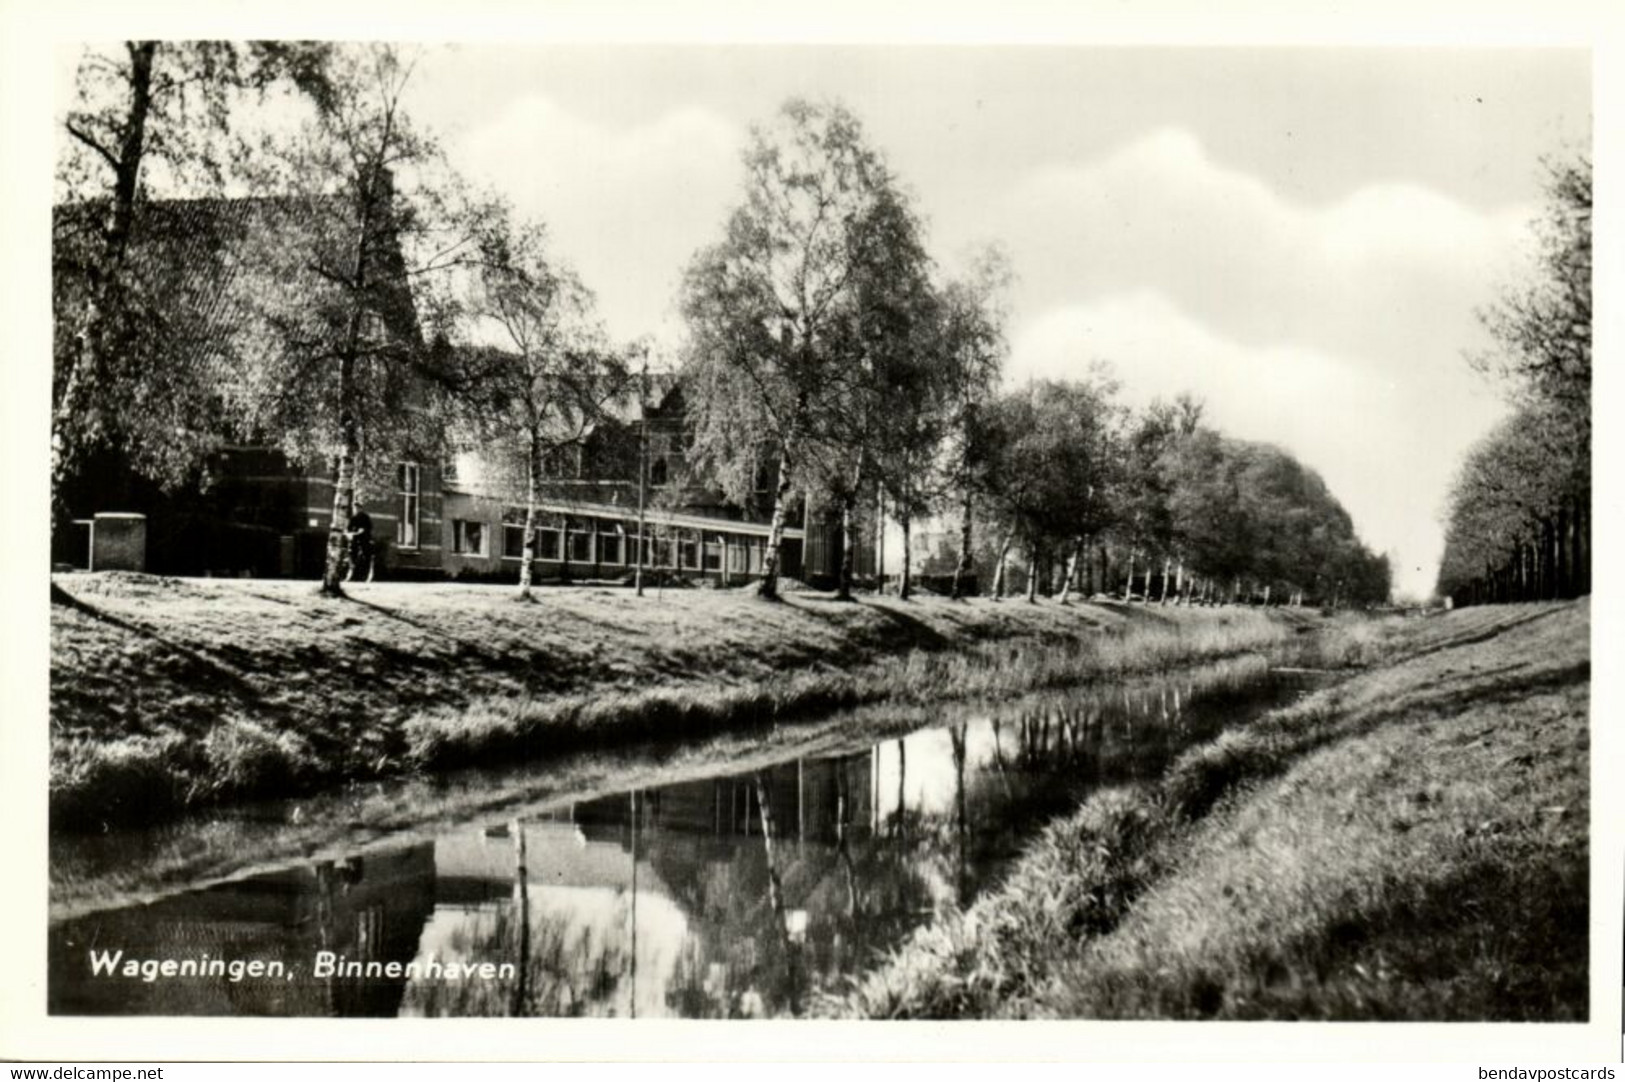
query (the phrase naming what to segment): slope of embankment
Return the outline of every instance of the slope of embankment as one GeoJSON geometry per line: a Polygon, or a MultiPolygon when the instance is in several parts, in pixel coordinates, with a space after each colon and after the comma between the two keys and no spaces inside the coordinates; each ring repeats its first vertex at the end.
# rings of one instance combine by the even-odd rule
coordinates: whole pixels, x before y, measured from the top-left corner
{"type": "Polygon", "coordinates": [[[747,590],[670,589],[638,598],[630,590],[582,587],[544,590],[535,604],[518,603],[509,588],[453,584],[360,584],[345,601],[319,597],[308,582],[183,579],[111,573],[62,575],[52,580],[52,825],[59,829],[158,815],[213,801],[297,792],[344,780],[549,754],[591,742],[680,737],[895,697],[916,698],[1011,694],[1114,672],[1149,669],[1268,647],[1325,622],[1303,610],[1189,609],[1170,607],[878,598],[843,604],[818,594],[792,594],[780,603],[763,602],[747,590]]]}
{"type": "Polygon", "coordinates": [[[1103,792],[1043,834],[999,890],[924,929],[846,999],[824,1004],[829,1013],[889,1017],[1253,1018],[1571,1020],[1588,1016],[1589,601],[1475,608],[1390,627],[1385,662],[1184,756],[1156,786],[1103,792]]]}

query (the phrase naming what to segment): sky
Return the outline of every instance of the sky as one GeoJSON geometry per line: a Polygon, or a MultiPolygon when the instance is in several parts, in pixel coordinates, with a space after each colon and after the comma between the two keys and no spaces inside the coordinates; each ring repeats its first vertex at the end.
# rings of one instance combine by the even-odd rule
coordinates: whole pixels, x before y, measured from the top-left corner
{"type": "MultiPolygon", "coordinates": [[[[1504,391],[1472,370],[1465,357],[1490,346],[1476,313],[1532,273],[1533,223],[1543,207],[1541,159],[1590,148],[1590,56],[1584,49],[1072,46],[500,44],[420,45],[407,101],[412,116],[437,135],[458,172],[509,197],[522,216],[546,224],[554,252],[581,273],[613,338],[651,338],[671,358],[684,333],[675,305],[681,271],[696,249],[717,240],[744,187],[740,155],[751,132],[792,96],[841,101],[853,110],[926,219],[930,252],[949,274],[982,242],[1003,244],[1012,262],[1007,381],[1068,377],[1106,361],[1133,405],[1190,391],[1205,402],[1207,421],[1233,437],[1278,443],[1322,475],[1372,550],[1391,555],[1400,594],[1430,594],[1443,544],[1442,513],[1452,473],[1469,447],[1505,412],[1504,391]]],[[[65,100],[78,50],[61,52],[57,100],[65,100]]]]}
{"type": "Polygon", "coordinates": [[[681,270],[696,248],[715,240],[743,188],[740,154],[750,131],[793,95],[847,104],[925,214],[932,255],[950,272],[978,242],[1003,243],[1013,262],[1008,380],[1068,376],[1101,359],[1111,364],[1132,404],[1189,391],[1205,400],[1210,422],[1235,437],[1279,443],[1322,474],[1372,549],[1393,555],[1398,590],[1418,597],[1431,591],[1442,544],[1441,511],[1455,464],[1505,409],[1500,391],[1470,369],[1464,355],[1488,344],[1474,312],[1527,276],[1542,197],[1540,158],[1590,147],[1590,56],[1576,49],[704,45],[461,46],[428,47],[413,78],[412,112],[439,134],[458,170],[509,195],[520,212],[547,224],[557,253],[580,271],[613,335],[674,345],[682,334],[674,303],[681,270]]]}

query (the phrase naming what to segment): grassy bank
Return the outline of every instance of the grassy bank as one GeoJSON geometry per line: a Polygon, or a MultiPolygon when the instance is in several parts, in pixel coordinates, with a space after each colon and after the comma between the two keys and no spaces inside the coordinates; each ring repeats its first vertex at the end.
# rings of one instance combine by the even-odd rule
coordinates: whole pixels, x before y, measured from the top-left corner
{"type": "Polygon", "coordinates": [[[823,1005],[831,1014],[889,1017],[1584,1019],[1587,1012],[1589,606],[1584,602],[1475,609],[1387,628],[1386,663],[1185,755],[1157,786],[1104,792],[1043,834],[999,890],[924,929],[847,997],[823,1005]]]}
{"type": "Polygon", "coordinates": [[[1325,622],[1309,612],[975,601],[868,599],[848,605],[811,593],[769,605],[743,591],[683,590],[637,598],[627,590],[585,588],[544,591],[539,604],[517,604],[508,588],[445,584],[352,585],[350,601],[319,598],[306,583],[169,579],[112,573],[60,576],[52,582],[52,826],[69,829],[164,814],[210,802],[304,791],[341,781],[548,755],[593,744],[693,735],[891,698],[911,700],[1012,694],[1113,673],[1148,670],[1277,645],[1325,622]]]}

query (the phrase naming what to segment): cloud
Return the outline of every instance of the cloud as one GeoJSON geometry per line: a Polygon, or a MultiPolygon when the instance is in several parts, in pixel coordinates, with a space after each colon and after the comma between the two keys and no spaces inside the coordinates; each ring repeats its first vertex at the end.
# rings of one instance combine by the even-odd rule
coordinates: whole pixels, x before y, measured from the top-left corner
{"type": "Polygon", "coordinates": [[[1420,185],[1390,180],[1365,184],[1319,207],[1289,201],[1261,179],[1216,163],[1194,136],[1178,128],[1150,132],[1096,162],[1036,169],[1010,188],[990,210],[995,232],[1006,237],[1021,281],[1014,299],[1014,372],[1064,374],[1093,359],[1112,361],[1132,399],[1192,390],[1209,401],[1213,421],[1233,436],[1278,442],[1320,471],[1374,549],[1397,553],[1396,580],[1407,592],[1430,591],[1443,538],[1438,513],[1461,454],[1503,410],[1491,391],[1467,369],[1462,352],[1487,343],[1474,312],[1528,272],[1530,206],[1515,205],[1485,214],[1420,185]]]}
{"type": "Polygon", "coordinates": [[[1443,540],[1438,512],[1455,465],[1468,445],[1497,417],[1503,407],[1463,364],[1455,370],[1420,371],[1404,376],[1314,347],[1297,345],[1251,346],[1226,337],[1188,314],[1156,290],[1138,290],[1053,308],[1023,323],[1012,340],[1012,377],[1075,377],[1093,360],[1106,359],[1123,382],[1125,399],[1135,404],[1189,390],[1206,401],[1208,422],[1235,437],[1278,443],[1317,470],[1352,515],[1365,542],[1377,551],[1396,553],[1396,585],[1407,593],[1430,593],[1443,540]]]}
{"type": "Polygon", "coordinates": [[[1264,345],[1292,343],[1360,356],[1367,362],[1401,371],[1456,355],[1476,331],[1473,311],[1521,271],[1532,207],[1515,206],[1485,215],[1426,188],[1399,182],[1368,184],[1329,206],[1315,207],[1291,203],[1258,179],[1213,162],[1195,136],[1178,129],[1163,129],[1144,136],[1097,163],[1035,170],[1009,191],[994,210],[1036,307],[1140,288],[1156,289],[1205,322],[1240,342],[1264,345]]]}
{"type": "Polygon", "coordinates": [[[520,211],[547,224],[558,252],[574,265],[599,298],[599,307],[614,334],[626,337],[655,331],[663,324],[668,338],[679,273],[697,247],[719,237],[724,216],[737,196],[741,177],[739,154],[746,132],[724,119],[698,108],[675,108],[649,123],[620,127],[588,120],[539,95],[518,98],[493,118],[467,132],[452,155],[471,176],[488,180],[511,197],[520,211]]]}

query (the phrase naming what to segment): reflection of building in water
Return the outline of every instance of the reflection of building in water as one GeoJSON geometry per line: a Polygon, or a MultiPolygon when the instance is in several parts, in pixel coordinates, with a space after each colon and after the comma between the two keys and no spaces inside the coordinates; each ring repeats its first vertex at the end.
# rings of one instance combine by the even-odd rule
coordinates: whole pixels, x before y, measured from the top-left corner
{"type": "Polygon", "coordinates": [[[689,1015],[702,1017],[794,1014],[814,989],[828,989],[901,940],[941,905],[967,902],[1028,844],[1037,826],[1077,806],[1093,788],[1159,772],[1176,749],[1246,718],[1264,661],[1228,662],[1188,685],[1137,684],[1085,690],[890,740],[869,750],[590,800],[504,826],[470,829],[340,863],[319,863],[64,924],[51,932],[49,1008],[56,1013],[689,1015]],[[297,968],[291,982],[90,978],[88,950],[121,950],[134,959],[228,958],[278,960],[297,968]],[[312,981],[310,965],[318,949],[358,962],[421,963],[416,975],[312,981]],[[514,964],[514,977],[451,981],[424,977],[428,962],[514,964]]]}
{"type": "MultiPolygon", "coordinates": [[[[735,839],[761,835],[760,791],[767,793],[768,815],[783,841],[835,844],[844,833],[849,839],[854,829],[866,831],[873,826],[873,752],[868,750],[850,755],[782,764],[749,774],[668,785],[640,793],[637,824],[644,833],[674,833],[718,841],[717,854],[732,849],[735,839]]],[[[623,796],[576,804],[572,817],[589,839],[613,839],[630,849],[633,822],[630,804],[623,796]]]]}
{"type": "MultiPolygon", "coordinates": [[[[574,813],[586,835],[616,839],[628,851],[649,852],[653,867],[689,915],[691,928],[666,991],[666,1010],[694,1017],[796,1013],[813,976],[849,971],[862,951],[864,910],[908,894],[904,909],[919,910],[913,891],[886,891],[883,872],[870,853],[874,836],[873,754],[864,753],[784,764],[745,775],[673,785],[642,794],[635,817],[629,804],[615,801],[578,805],[574,813]]],[[[876,914],[870,930],[890,922],[876,914]]]]}
{"type": "Polygon", "coordinates": [[[687,919],[645,856],[635,860],[615,841],[590,840],[566,817],[480,831],[469,831],[437,839],[434,850],[440,889],[418,945],[418,961],[523,963],[523,980],[455,986],[423,978],[409,982],[401,1012],[410,1015],[487,1014],[609,1015],[663,1013],[660,991],[674,966],[676,945],[686,936],[687,919]]]}
{"type": "Polygon", "coordinates": [[[384,978],[315,979],[311,973],[316,952],[328,950],[354,961],[410,961],[435,898],[434,847],[425,843],[335,862],[325,861],[168,898],[148,905],[83,917],[54,928],[50,934],[48,1008],[52,1014],[291,1015],[393,1016],[401,1003],[401,981],[384,978]],[[122,951],[122,961],[220,959],[285,963],[286,978],[211,976],[158,976],[155,980],[91,974],[90,952],[106,955],[122,951]]]}
{"type": "MultiPolygon", "coordinates": [[[[794,1011],[811,969],[844,971],[853,963],[859,877],[875,878],[872,859],[853,852],[872,835],[872,754],[786,764],[741,776],[679,784],[580,803],[555,818],[440,839],[435,848],[440,891],[419,945],[418,960],[507,960],[522,941],[528,944],[523,988],[510,987],[480,1000],[414,981],[402,1003],[405,1014],[504,1013],[731,1016],[794,1011]],[[520,838],[523,832],[523,883],[517,875],[520,838]]],[[[870,886],[863,896],[889,900],[900,893],[870,886]]]]}

